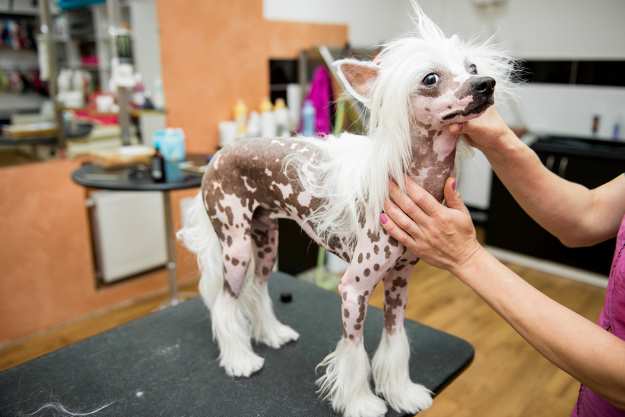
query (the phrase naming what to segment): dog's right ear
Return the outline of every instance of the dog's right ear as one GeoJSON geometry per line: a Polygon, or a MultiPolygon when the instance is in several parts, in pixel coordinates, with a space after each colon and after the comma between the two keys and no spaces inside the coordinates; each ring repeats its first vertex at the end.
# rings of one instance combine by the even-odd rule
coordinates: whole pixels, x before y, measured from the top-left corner
{"type": "Polygon", "coordinates": [[[360,61],[353,59],[336,60],[333,65],[339,78],[343,84],[347,92],[363,104],[367,104],[372,87],[378,76],[380,70],[379,66],[369,61],[360,61]]]}

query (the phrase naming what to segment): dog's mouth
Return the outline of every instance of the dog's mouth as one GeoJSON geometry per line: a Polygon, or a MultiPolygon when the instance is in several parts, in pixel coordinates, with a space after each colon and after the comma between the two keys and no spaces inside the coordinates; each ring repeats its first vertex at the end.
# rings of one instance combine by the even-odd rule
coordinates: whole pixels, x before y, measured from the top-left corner
{"type": "Polygon", "coordinates": [[[473,104],[473,102],[463,110],[455,111],[443,116],[442,120],[447,121],[451,120],[457,117],[464,116],[464,117],[479,114],[485,110],[491,105],[495,103],[492,95],[487,98],[488,99],[478,101],[477,103],[473,104]]]}

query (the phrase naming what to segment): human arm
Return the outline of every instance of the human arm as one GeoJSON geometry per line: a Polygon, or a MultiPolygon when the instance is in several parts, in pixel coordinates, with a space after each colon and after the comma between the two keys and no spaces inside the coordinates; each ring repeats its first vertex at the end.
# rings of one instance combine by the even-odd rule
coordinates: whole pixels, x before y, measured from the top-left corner
{"type": "Polygon", "coordinates": [[[461,125],[451,126],[452,131],[461,132],[467,136],[471,144],[484,152],[496,174],[525,212],[544,228],[554,235],[564,244],[571,247],[588,246],[604,241],[616,235],[620,221],[625,213],[625,176],[621,175],[606,184],[591,190],[583,186],[563,179],[546,168],[532,149],[523,143],[504,122],[493,106],[480,117],[461,125]]]}
{"type": "Polygon", "coordinates": [[[569,309],[548,298],[498,261],[478,244],[470,216],[459,195],[453,188],[451,179],[445,186],[445,196],[448,207],[443,206],[413,182],[407,180],[407,194],[402,193],[397,186],[391,185],[391,199],[385,203],[385,212],[381,220],[386,231],[429,264],[449,270],[478,294],[523,337],[546,358],[619,408],[625,409],[625,342],[569,309]]]}

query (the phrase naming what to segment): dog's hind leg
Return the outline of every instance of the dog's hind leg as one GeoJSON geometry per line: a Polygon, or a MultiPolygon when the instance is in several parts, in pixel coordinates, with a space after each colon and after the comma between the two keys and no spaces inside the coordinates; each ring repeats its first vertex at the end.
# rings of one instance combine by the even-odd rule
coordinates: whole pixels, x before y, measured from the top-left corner
{"type": "Polygon", "coordinates": [[[264,359],[254,353],[251,344],[251,329],[240,297],[252,259],[252,244],[250,236],[250,226],[244,222],[232,224],[227,229],[223,228],[224,232],[221,238],[224,266],[223,264],[224,283],[223,288],[217,296],[211,310],[213,334],[217,341],[220,351],[219,363],[225,370],[228,375],[238,377],[246,377],[261,369],[264,363],[264,359]]]}
{"type": "Polygon", "coordinates": [[[245,309],[246,315],[250,321],[252,328],[252,335],[255,340],[263,343],[273,348],[278,348],[287,343],[298,339],[299,335],[295,330],[279,321],[274,313],[271,299],[268,292],[268,280],[276,260],[278,245],[278,221],[269,217],[269,212],[260,208],[254,212],[251,228],[251,234],[254,245],[253,249],[254,267],[254,278],[249,280],[244,289],[241,296],[241,301],[245,309]]]}
{"type": "Polygon", "coordinates": [[[431,393],[426,387],[412,382],[409,373],[410,346],[404,329],[404,316],[407,299],[407,283],[414,265],[419,260],[412,255],[404,254],[387,274],[384,279],[385,301],[384,311],[385,325],[378,348],[372,362],[372,372],[377,394],[381,394],[392,408],[401,413],[414,414],[431,406],[432,402],[431,393]]]}

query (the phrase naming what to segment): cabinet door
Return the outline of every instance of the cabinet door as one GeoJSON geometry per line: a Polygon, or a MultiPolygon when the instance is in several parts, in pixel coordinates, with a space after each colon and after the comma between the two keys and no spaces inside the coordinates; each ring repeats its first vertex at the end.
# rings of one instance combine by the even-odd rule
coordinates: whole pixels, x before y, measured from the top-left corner
{"type": "MultiPolygon", "coordinates": [[[[589,248],[567,248],[535,222],[525,213],[498,179],[493,177],[492,196],[486,235],[486,243],[492,246],[598,273],[604,275],[608,275],[615,244],[614,239],[589,248]]],[[[618,161],[584,157],[560,155],[552,153],[537,153],[542,162],[554,172],[571,181],[593,188],[617,176],[622,166],[618,161]]]]}

